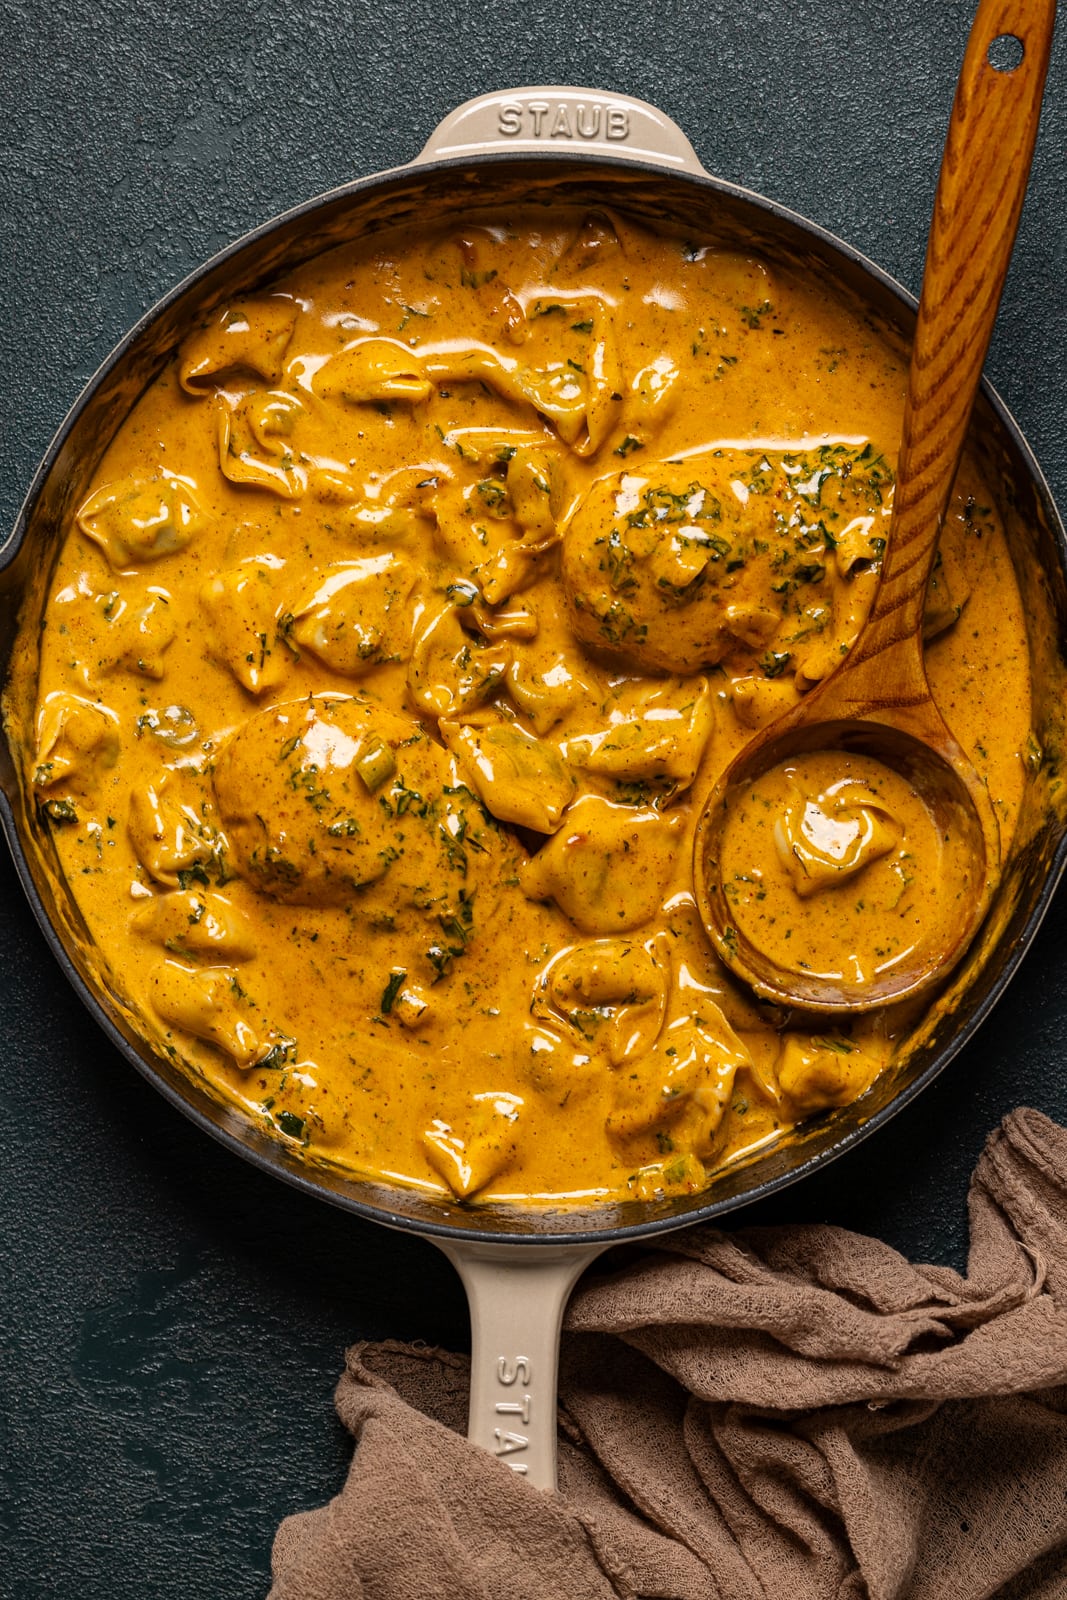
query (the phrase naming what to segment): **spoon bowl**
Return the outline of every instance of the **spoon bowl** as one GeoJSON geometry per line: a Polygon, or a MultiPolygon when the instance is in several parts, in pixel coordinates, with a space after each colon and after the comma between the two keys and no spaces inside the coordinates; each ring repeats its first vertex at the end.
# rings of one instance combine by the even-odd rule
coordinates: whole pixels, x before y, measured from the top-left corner
{"type": "MultiPolygon", "coordinates": [[[[998,880],[997,832],[987,793],[962,751],[956,755],[885,721],[846,718],[816,722],[801,719],[770,729],[771,736],[746,750],[713,792],[698,824],[693,860],[698,909],[713,940],[735,972],[742,972],[760,998],[782,1005],[829,1012],[864,1010],[917,995],[931,987],[963,955],[984,917],[998,880]],[[838,959],[811,960],[812,946],[774,936],[765,919],[776,914],[757,889],[746,889],[747,874],[733,863],[729,826],[768,774],[794,775],[812,755],[832,758],[846,779],[855,758],[875,763],[898,777],[919,800],[929,820],[931,836],[943,841],[942,893],[920,898],[911,934],[882,957],[862,962],[847,941],[839,940],[838,959]]],[[[839,901],[848,891],[843,884],[828,890],[839,901]]],[[[846,921],[849,908],[842,906],[837,920],[846,921]]]]}
{"type": "Polygon", "coordinates": [[[698,905],[710,938],[723,961],[759,994],[784,1005],[829,1012],[865,1011],[931,988],[964,955],[989,906],[1000,870],[999,828],[986,784],[943,720],[930,692],[923,659],[922,631],[926,592],[1017,230],[1034,147],[1055,17],[1055,0],[982,0],[967,44],[938,180],[907,386],[892,517],[874,604],[847,656],[821,686],[740,752],[706,802],[695,833],[694,876],[698,905]],[[999,65],[1006,35],[1022,50],[1008,68],[999,65]]]}

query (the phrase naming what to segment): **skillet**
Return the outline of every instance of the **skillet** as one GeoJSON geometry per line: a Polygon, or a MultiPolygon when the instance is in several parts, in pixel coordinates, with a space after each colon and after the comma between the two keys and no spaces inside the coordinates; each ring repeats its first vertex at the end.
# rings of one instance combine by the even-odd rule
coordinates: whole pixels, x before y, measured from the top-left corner
{"type": "MultiPolygon", "coordinates": [[[[912,1051],[859,1103],[816,1122],[753,1163],[728,1170],[705,1195],[583,1210],[533,1211],[490,1204],[469,1208],[302,1165],[163,1059],[149,1055],[122,1000],[106,983],[21,786],[12,753],[0,749],[0,808],[21,879],[64,972],[122,1052],[195,1122],[269,1171],[365,1217],[432,1238],[458,1266],[471,1296],[475,1339],[472,1435],[542,1485],[554,1478],[555,1344],[565,1296],[584,1264],[606,1246],[710,1218],[786,1185],[856,1143],[919,1092],[967,1041],[1004,988],[1036,930],[1065,860],[1065,828],[1044,772],[1031,784],[1016,850],[986,931],[912,1051]]],[[[351,234],[419,217],[439,219],[475,203],[552,196],[565,203],[614,204],[652,222],[697,226],[733,245],[788,259],[862,300],[874,318],[903,342],[910,332],[912,302],[890,280],[830,236],[777,206],[706,176],[681,133],[654,109],[616,95],[551,88],[488,96],[462,107],[441,125],[418,161],[311,201],[230,248],[172,293],[128,335],[87,388],[47,453],[0,563],[0,669],[5,672],[20,607],[35,616],[43,604],[58,534],[115,429],[194,319],[237,288],[252,289],[351,234]]],[[[1003,507],[1031,629],[1037,732],[1046,745],[1061,737],[1064,620],[1067,615],[1065,536],[1039,471],[1011,420],[987,386],[971,437],[1005,484],[1003,507]]]]}

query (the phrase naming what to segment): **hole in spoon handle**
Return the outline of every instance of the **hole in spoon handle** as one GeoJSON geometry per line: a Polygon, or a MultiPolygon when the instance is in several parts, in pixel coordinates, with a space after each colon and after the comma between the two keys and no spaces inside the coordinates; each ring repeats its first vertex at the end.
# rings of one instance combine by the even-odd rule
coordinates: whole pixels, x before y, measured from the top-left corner
{"type": "Polygon", "coordinates": [[[1024,42],[1014,34],[1004,33],[994,38],[987,48],[986,57],[990,65],[995,71],[1009,73],[1014,71],[1021,65],[1026,53],[1024,42]]]}

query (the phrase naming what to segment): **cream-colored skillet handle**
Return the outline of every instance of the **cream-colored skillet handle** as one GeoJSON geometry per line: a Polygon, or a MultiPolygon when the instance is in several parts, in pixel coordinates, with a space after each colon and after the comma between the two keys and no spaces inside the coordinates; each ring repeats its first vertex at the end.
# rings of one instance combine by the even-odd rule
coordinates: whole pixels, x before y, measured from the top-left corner
{"type": "Polygon", "coordinates": [[[701,175],[705,173],[688,139],[671,119],[650,104],[621,94],[566,86],[542,86],[492,92],[464,103],[442,120],[413,164],[451,157],[470,156],[509,149],[517,152],[548,151],[563,154],[581,152],[597,158],[647,159],[672,170],[701,175]]]}
{"type": "Polygon", "coordinates": [[[434,1239],[460,1273],[469,1301],[472,1331],[471,1389],[468,1437],[539,1488],[553,1490],[556,1486],[556,1432],[559,1338],[565,1305],[579,1274],[607,1245],[497,1245],[468,1241],[434,1239]]]}
{"type": "MultiPolygon", "coordinates": [[[[540,1489],[556,1488],[557,1450],[556,1430],[559,1339],[565,1305],[580,1273],[608,1244],[551,1246],[482,1244],[476,1240],[434,1239],[462,1278],[471,1311],[472,1343],[469,1438],[540,1489]]],[[[689,141],[673,121],[651,105],[623,95],[567,86],[524,87],[483,95],[458,107],[439,124],[413,164],[501,151],[580,153],[593,157],[651,161],[671,170],[703,176],[704,171],[689,141]]]]}

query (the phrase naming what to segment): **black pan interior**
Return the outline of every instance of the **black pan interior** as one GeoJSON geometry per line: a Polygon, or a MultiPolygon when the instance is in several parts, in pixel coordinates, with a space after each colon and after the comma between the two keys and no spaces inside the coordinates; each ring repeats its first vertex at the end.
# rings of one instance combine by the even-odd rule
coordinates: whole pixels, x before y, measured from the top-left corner
{"type": "MultiPolygon", "coordinates": [[[[537,1242],[642,1236],[719,1214],[797,1180],[873,1131],[936,1076],[979,1025],[1014,972],[1040,922],[1067,857],[1067,783],[1061,775],[1067,710],[1067,540],[1044,480],[1011,418],[987,384],[976,409],[969,443],[996,479],[1030,632],[1035,736],[1045,758],[1030,782],[1015,846],[984,931],[902,1058],[857,1103],[814,1120],[754,1160],[726,1169],[704,1195],[588,1208],[539,1209],[489,1203],[460,1206],[300,1161],[211,1094],[203,1082],[145,1043],[119,988],[99,961],[5,741],[0,741],[0,812],[25,889],[63,970],[122,1053],[179,1108],[227,1145],[291,1183],[380,1222],[423,1233],[537,1242]]],[[[636,162],[592,164],[553,155],[544,159],[488,156],[474,164],[447,162],[363,181],[298,209],[233,246],[180,286],[129,334],[85,390],[51,446],[0,560],[0,674],[15,721],[28,726],[36,688],[31,674],[8,676],[19,616],[39,622],[63,529],[121,421],[194,323],[228,296],[257,288],[335,244],[404,222],[435,222],[476,207],[521,204],[606,206],[734,248],[750,249],[828,283],[861,308],[882,333],[904,348],[914,323],[914,302],[884,274],[823,231],[758,197],[711,179],[677,176],[636,162]]]]}

